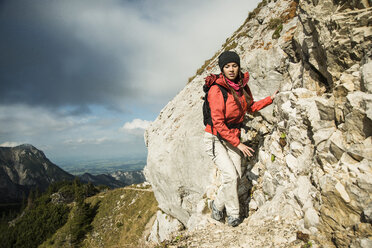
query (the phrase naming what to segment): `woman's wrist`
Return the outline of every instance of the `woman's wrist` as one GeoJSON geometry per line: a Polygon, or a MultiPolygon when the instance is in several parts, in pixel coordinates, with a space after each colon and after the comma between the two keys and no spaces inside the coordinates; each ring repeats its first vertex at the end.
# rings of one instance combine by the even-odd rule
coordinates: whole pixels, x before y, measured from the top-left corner
{"type": "Polygon", "coordinates": [[[274,100],[276,96],[276,95],[279,91],[277,89],[277,92],[276,90],[274,94],[270,96],[271,100],[274,101],[274,100]]]}

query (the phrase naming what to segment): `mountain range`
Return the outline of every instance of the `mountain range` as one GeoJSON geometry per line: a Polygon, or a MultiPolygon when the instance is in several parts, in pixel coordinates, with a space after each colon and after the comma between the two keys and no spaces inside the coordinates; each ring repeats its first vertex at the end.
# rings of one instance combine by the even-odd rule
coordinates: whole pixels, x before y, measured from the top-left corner
{"type": "MultiPolygon", "coordinates": [[[[52,182],[73,180],[77,177],[65,171],[50,161],[42,151],[29,144],[24,144],[16,147],[0,147],[0,203],[20,202],[29,192],[32,189],[37,189],[44,192],[52,182]]],[[[105,185],[111,188],[123,187],[135,183],[140,183],[144,181],[144,177],[141,171],[120,172],[113,173],[113,176],[108,174],[94,175],[87,173],[78,176],[82,182],[91,182],[96,185],[105,185]]]]}

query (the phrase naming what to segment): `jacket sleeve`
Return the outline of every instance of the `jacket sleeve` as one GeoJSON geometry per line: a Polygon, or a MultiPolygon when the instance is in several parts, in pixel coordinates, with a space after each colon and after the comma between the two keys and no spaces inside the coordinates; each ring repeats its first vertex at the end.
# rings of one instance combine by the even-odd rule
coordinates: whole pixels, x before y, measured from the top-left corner
{"type": "Polygon", "coordinates": [[[236,133],[233,129],[229,129],[226,125],[225,115],[226,111],[226,105],[221,91],[218,86],[214,85],[210,89],[208,93],[208,100],[211,111],[211,114],[213,126],[221,136],[224,139],[234,146],[238,146],[240,142],[240,140],[236,133]]]}
{"type": "Polygon", "coordinates": [[[272,100],[270,96],[267,97],[258,101],[257,102],[253,101],[250,107],[249,113],[250,112],[252,113],[258,111],[271,104],[272,102],[272,100]]]}
{"type": "Polygon", "coordinates": [[[251,97],[252,101],[248,110],[248,112],[252,113],[258,111],[271,104],[272,102],[272,100],[270,96],[267,97],[258,101],[257,102],[253,100],[253,97],[251,92],[249,88],[249,87],[246,86],[248,91],[249,96],[251,97]]]}

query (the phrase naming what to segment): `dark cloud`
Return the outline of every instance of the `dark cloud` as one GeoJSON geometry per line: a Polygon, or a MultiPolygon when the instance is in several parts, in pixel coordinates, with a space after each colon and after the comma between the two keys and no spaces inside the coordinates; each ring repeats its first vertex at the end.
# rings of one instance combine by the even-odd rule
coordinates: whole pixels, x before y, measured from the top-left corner
{"type": "Polygon", "coordinates": [[[123,123],[134,123],[134,119],[153,121],[160,109],[186,85],[187,81],[203,63],[203,61],[213,56],[227,38],[246,18],[249,8],[253,8],[259,0],[235,0],[228,2],[224,0],[192,0],[184,1],[162,0],[0,0],[0,144],[8,144],[31,143],[56,157],[77,156],[75,157],[118,156],[124,154],[144,154],[146,150],[143,140],[143,135],[138,136],[130,129],[123,123]]]}
{"type": "MultiPolygon", "coordinates": [[[[25,1],[7,1],[0,6],[0,104],[22,103],[34,106],[60,107],[66,105],[74,105],[81,109],[90,104],[114,105],[115,100],[132,94],[130,85],[125,84],[125,69],[116,55],[106,51],[104,47],[94,46],[86,43],[75,35],[74,27],[66,25],[61,25],[61,20],[56,21],[49,12],[48,6],[42,6],[38,3],[25,1]]],[[[65,14],[62,18],[75,18],[65,14]]]]}
{"type": "Polygon", "coordinates": [[[45,107],[55,111],[69,106],[71,115],[89,113],[92,105],[102,106],[108,110],[127,112],[134,106],[157,112],[187,83],[187,79],[192,76],[205,59],[212,56],[232,30],[230,20],[245,19],[243,5],[247,6],[252,5],[245,0],[235,0],[227,9],[225,0],[196,1],[198,0],[183,1],[161,0],[157,1],[143,0],[136,1],[124,0],[71,0],[51,1],[35,0],[31,1],[7,0],[0,5],[0,105],[21,104],[38,107],[45,107]],[[215,13],[225,12],[223,20],[215,13]]]}

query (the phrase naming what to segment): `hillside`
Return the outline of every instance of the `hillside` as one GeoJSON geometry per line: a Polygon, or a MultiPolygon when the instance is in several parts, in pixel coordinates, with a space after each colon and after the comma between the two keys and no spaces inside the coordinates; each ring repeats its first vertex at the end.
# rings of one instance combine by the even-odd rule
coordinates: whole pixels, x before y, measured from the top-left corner
{"type": "MultiPolygon", "coordinates": [[[[92,208],[96,209],[95,217],[92,220],[89,232],[79,245],[79,247],[145,247],[145,235],[148,235],[150,231],[146,225],[157,210],[157,204],[152,191],[147,185],[137,185],[134,186],[116,189],[102,192],[85,200],[92,208]]],[[[65,225],[58,230],[52,237],[43,243],[40,247],[71,247],[75,245],[71,241],[70,231],[73,221],[75,210],[74,206],[65,225]]]]}
{"type": "Polygon", "coordinates": [[[145,141],[148,147],[148,158],[145,173],[147,179],[151,184],[160,209],[167,214],[167,218],[175,217],[181,225],[172,227],[168,223],[158,224],[159,229],[168,229],[168,233],[176,232],[172,245],[194,247],[372,247],[372,136],[372,27],[372,10],[370,1],[339,1],[325,0],[289,1],[264,1],[260,3],[243,24],[211,59],[207,60],[183,90],[168,103],[145,133],[145,141]],[[235,229],[214,221],[209,217],[208,202],[213,199],[219,183],[219,174],[214,164],[204,151],[203,140],[202,102],[204,78],[211,73],[219,73],[217,58],[224,50],[233,50],[240,54],[242,71],[250,71],[249,85],[256,100],[261,99],[272,94],[276,89],[281,90],[271,106],[254,115],[246,115],[241,139],[256,151],[253,158],[244,161],[244,173],[239,183],[242,224],[235,229]],[[176,229],[183,225],[188,229],[179,234],[176,229]]]}
{"type": "Polygon", "coordinates": [[[0,247],[119,247],[143,247],[147,245],[145,241],[150,232],[157,206],[151,187],[147,184],[134,185],[117,189],[109,190],[103,187],[96,187],[91,183],[85,184],[78,180],[52,183],[44,193],[36,195],[32,193],[19,213],[14,212],[3,215],[0,220],[0,247]]]}

